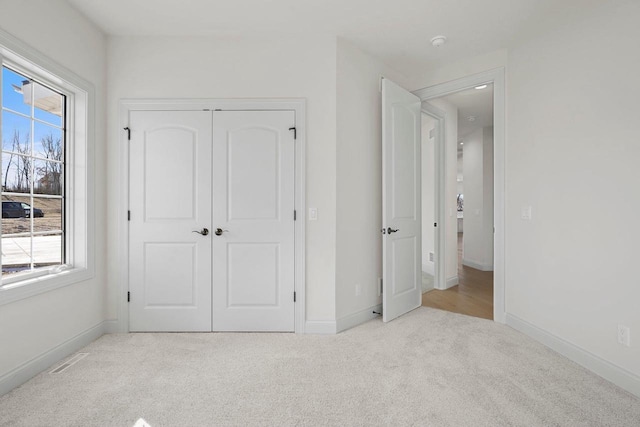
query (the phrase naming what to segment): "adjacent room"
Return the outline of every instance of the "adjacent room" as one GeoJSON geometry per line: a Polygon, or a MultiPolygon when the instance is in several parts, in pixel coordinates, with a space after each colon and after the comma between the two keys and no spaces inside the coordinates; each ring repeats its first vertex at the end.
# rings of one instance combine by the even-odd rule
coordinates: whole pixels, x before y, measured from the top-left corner
{"type": "Polygon", "coordinates": [[[638,124],[640,3],[635,0],[464,0],[453,2],[430,0],[223,1],[219,0],[0,0],[1,265],[0,292],[0,426],[366,425],[640,425],[640,282],[634,269],[640,225],[638,124]]]}

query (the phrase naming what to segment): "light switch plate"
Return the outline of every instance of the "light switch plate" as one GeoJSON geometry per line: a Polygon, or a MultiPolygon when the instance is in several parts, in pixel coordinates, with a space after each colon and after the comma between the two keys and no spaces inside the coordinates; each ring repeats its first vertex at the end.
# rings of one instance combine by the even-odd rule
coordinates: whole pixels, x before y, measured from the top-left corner
{"type": "Polygon", "coordinates": [[[317,212],[317,208],[309,208],[309,220],[316,220],[318,219],[317,212]]]}
{"type": "Polygon", "coordinates": [[[521,209],[521,219],[524,220],[531,220],[532,218],[532,207],[530,206],[523,206],[521,209]]]}

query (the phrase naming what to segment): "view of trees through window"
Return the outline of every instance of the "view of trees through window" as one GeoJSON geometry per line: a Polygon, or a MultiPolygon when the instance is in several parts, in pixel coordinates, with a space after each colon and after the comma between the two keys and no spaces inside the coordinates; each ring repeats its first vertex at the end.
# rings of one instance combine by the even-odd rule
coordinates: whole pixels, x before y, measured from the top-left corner
{"type": "Polygon", "coordinates": [[[1,168],[2,198],[2,277],[12,273],[64,263],[64,211],[65,133],[64,128],[65,96],[3,65],[2,70],[2,146],[1,168]]]}

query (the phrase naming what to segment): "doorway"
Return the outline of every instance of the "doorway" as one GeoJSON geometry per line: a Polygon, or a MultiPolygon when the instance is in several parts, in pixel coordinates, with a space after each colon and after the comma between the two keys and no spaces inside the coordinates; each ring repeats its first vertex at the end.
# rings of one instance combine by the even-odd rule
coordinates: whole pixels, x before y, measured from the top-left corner
{"type": "Polygon", "coordinates": [[[130,331],[293,331],[295,327],[296,208],[295,151],[296,122],[295,111],[212,111],[131,111],[129,117],[130,142],[129,147],[129,274],[128,278],[129,326],[130,331]]]}
{"type": "MultiPolygon", "coordinates": [[[[455,169],[451,158],[446,161],[451,170],[446,173],[445,194],[449,211],[445,234],[445,271],[446,285],[423,294],[422,305],[493,320],[493,127],[493,84],[484,84],[430,100],[430,104],[445,112],[446,116],[457,124],[444,138],[447,154],[455,154],[455,169]]],[[[423,118],[423,132],[434,133],[435,119],[428,116],[423,118]]],[[[425,188],[423,205],[433,205],[425,188]]],[[[423,227],[423,233],[432,233],[431,229],[423,227]]],[[[422,169],[429,176],[429,167],[422,169]]],[[[433,137],[426,144],[433,144],[433,137]]],[[[434,150],[427,148],[427,155],[434,150]]],[[[422,239],[428,243],[430,239],[422,239]]],[[[422,159],[428,162],[432,159],[422,159]]]]}
{"type": "MultiPolygon", "coordinates": [[[[435,202],[433,252],[426,248],[423,254],[423,264],[431,256],[433,260],[434,288],[437,292],[427,292],[433,295],[457,292],[457,297],[475,302],[484,307],[483,311],[466,313],[504,322],[504,120],[504,69],[496,69],[423,89],[414,92],[423,102],[423,111],[433,122],[427,127],[423,122],[423,133],[425,140],[430,138],[434,141],[435,187],[435,202]],[[464,139],[458,138],[458,108],[450,108],[452,104],[445,105],[435,99],[451,96],[460,98],[464,92],[479,93],[483,91],[493,97],[493,105],[488,109],[494,113],[491,122],[493,134],[482,135],[479,139],[493,140],[492,151],[483,152],[484,160],[493,160],[493,165],[484,165],[483,170],[493,170],[493,182],[482,180],[484,190],[493,189],[493,200],[488,199],[479,207],[471,207],[465,190],[464,161],[464,139]],[[465,253],[465,215],[473,219],[480,219],[494,247],[484,251],[492,256],[484,259],[476,257],[472,248],[465,253]],[[460,291],[464,282],[485,282],[483,295],[471,297],[460,291]],[[493,218],[486,213],[482,208],[492,208],[493,218]],[[460,177],[456,160],[460,151],[460,177]],[[462,211],[458,213],[458,201],[462,202],[462,211]],[[485,285],[493,279],[493,287],[485,285]],[[458,221],[462,234],[458,236],[458,221]],[[461,184],[458,190],[458,178],[461,184]]],[[[480,124],[479,114],[465,113],[464,104],[459,118],[480,124]]],[[[423,221],[423,230],[431,226],[423,221]]],[[[473,135],[462,135],[471,139],[473,135]]],[[[472,158],[470,150],[468,158],[472,158]]]]}

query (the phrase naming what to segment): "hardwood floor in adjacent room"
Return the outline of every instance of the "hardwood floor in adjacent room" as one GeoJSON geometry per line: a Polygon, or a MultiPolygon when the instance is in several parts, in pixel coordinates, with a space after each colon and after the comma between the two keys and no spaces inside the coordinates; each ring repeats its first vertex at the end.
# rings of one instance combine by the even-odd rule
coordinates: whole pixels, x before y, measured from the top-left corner
{"type": "Polygon", "coordinates": [[[493,320],[493,272],[489,271],[483,271],[462,265],[462,233],[458,233],[458,274],[459,284],[447,290],[432,290],[422,295],[422,306],[430,307],[448,311],[493,320]]]}

